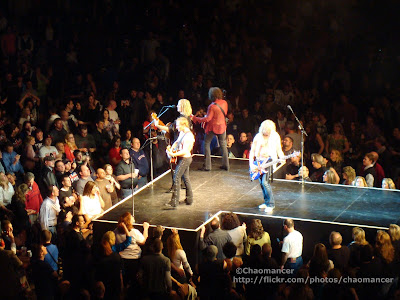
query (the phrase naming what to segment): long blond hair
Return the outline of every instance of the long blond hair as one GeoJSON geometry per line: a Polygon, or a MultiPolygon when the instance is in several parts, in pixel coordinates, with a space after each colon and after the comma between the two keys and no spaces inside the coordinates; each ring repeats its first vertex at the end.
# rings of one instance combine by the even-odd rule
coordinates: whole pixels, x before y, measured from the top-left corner
{"type": "Polygon", "coordinates": [[[365,232],[362,228],[358,227],[354,227],[352,230],[353,240],[354,238],[355,243],[361,245],[365,245],[369,244],[365,237],[365,232]]]}
{"type": "Polygon", "coordinates": [[[181,114],[186,116],[190,116],[192,113],[192,109],[190,101],[186,99],[181,99],[178,101],[178,105],[180,105],[181,109],[181,114]]]}
{"type": "Polygon", "coordinates": [[[115,244],[115,233],[112,231],[107,231],[103,236],[101,241],[101,245],[103,249],[103,253],[107,256],[109,256],[112,252],[112,246],[116,245],[115,244]]]}
{"type": "Polygon", "coordinates": [[[395,252],[394,248],[392,244],[391,239],[388,233],[384,231],[380,230],[378,230],[376,237],[376,241],[375,248],[377,251],[381,256],[387,263],[391,263],[393,261],[395,252]]]}
{"type": "Polygon", "coordinates": [[[183,250],[183,248],[181,244],[179,235],[178,233],[174,233],[170,235],[167,240],[167,246],[168,254],[171,260],[174,258],[177,249],[178,250],[183,250]]]}

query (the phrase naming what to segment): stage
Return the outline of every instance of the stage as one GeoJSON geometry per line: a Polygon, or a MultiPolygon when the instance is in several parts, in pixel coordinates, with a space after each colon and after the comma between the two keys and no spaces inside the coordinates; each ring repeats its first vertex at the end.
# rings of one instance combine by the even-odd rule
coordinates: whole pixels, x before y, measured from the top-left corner
{"type": "MultiPolygon", "coordinates": [[[[230,171],[220,170],[220,158],[213,157],[213,171],[207,172],[197,170],[203,164],[203,157],[195,155],[191,166],[190,175],[194,197],[194,203],[190,206],[182,204],[175,210],[169,209],[163,205],[171,199],[171,193],[166,193],[170,187],[172,181],[170,172],[165,173],[134,194],[134,206],[136,222],[140,224],[145,221],[153,225],[162,225],[167,228],[178,228],[182,230],[196,231],[214,215],[218,215],[221,211],[231,211],[241,214],[284,218],[288,217],[305,220],[387,228],[390,223],[400,223],[400,191],[385,190],[373,188],[361,188],[349,186],[314,183],[302,183],[295,181],[281,180],[275,179],[272,184],[272,188],[275,200],[275,210],[270,214],[258,209],[258,205],[263,203],[262,192],[258,181],[251,182],[249,178],[247,160],[230,159],[230,171]]],[[[126,211],[132,212],[132,198],[127,198],[104,213],[97,221],[115,223],[119,216],[126,211]]],[[[184,188],[181,192],[181,201],[186,197],[184,188]]]]}

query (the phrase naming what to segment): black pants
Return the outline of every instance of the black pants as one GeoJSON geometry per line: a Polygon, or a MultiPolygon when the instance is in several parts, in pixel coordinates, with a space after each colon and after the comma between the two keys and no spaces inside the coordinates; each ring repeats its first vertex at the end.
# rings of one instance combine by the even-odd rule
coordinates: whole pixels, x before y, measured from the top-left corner
{"type": "Polygon", "coordinates": [[[178,159],[180,160],[179,161],[174,173],[173,182],[173,192],[171,202],[172,206],[177,206],[179,202],[180,196],[180,192],[181,180],[183,176],[183,180],[186,187],[186,200],[187,204],[191,204],[193,201],[193,196],[189,175],[189,169],[192,162],[192,158],[191,157],[187,158],[183,157],[178,159]]]}

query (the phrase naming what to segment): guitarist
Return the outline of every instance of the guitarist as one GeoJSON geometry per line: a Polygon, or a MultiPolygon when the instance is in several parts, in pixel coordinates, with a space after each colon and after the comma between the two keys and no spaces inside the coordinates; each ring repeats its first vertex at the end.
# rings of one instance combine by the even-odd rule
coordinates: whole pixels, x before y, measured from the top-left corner
{"type": "MultiPolygon", "coordinates": [[[[177,110],[180,115],[179,117],[183,117],[187,119],[188,120],[189,128],[191,131],[193,129],[193,125],[191,120],[190,117],[192,114],[192,109],[190,101],[186,99],[180,99],[178,102],[177,106],[177,110]]],[[[176,120],[168,126],[164,126],[159,124],[158,120],[154,120],[156,121],[154,123],[157,128],[158,129],[167,133],[168,133],[168,136],[171,141],[176,141],[179,135],[179,131],[177,129],[176,124],[176,120]]],[[[171,163],[170,162],[171,174],[173,174],[173,169],[175,166],[171,163]]],[[[172,192],[173,188],[173,182],[172,185],[169,191],[167,192],[172,192]]]]}
{"type": "Polygon", "coordinates": [[[215,135],[217,135],[220,146],[222,150],[222,165],[220,168],[229,171],[229,165],[227,145],[226,138],[226,130],[227,126],[226,122],[226,118],[228,111],[228,103],[223,98],[223,94],[221,90],[217,87],[211,87],[209,90],[208,96],[211,101],[213,101],[208,107],[206,116],[202,118],[194,116],[191,117],[193,122],[198,123],[205,122],[205,160],[205,165],[199,170],[206,171],[211,171],[211,152],[210,145],[212,140],[215,135]]]}
{"type": "Polygon", "coordinates": [[[187,205],[191,205],[193,202],[193,194],[190,181],[189,174],[189,168],[192,161],[191,153],[195,140],[194,136],[189,127],[189,123],[186,117],[181,117],[176,120],[176,128],[178,129],[179,133],[178,139],[174,142],[172,146],[168,146],[166,151],[169,157],[173,158],[176,157],[178,158],[178,162],[174,172],[173,181],[173,190],[172,197],[170,202],[166,203],[166,206],[170,207],[175,209],[179,203],[181,179],[183,178],[184,183],[186,187],[186,197],[185,201],[187,205]]]}
{"type": "MultiPolygon", "coordinates": [[[[279,135],[276,131],[276,126],[274,122],[270,120],[266,120],[261,123],[259,129],[259,133],[254,137],[250,152],[249,158],[249,162],[250,170],[253,172],[257,171],[258,167],[254,162],[266,160],[275,160],[284,157],[284,154],[281,147],[281,139],[279,135]]],[[[259,180],[262,190],[264,198],[264,203],[258,206],[260,209],[264,209],[266,213],[267,212],[272,212],[274,208],[274,198],[272,192],[271,186],[269,181],[272,170],[272,166],[269,172],[262,174],[259,180]]]]}

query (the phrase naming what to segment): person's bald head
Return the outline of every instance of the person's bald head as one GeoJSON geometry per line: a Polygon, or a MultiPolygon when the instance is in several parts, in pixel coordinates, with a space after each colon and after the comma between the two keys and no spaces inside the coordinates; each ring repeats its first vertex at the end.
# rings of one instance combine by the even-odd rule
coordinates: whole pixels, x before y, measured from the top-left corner
{"type": "Polygon", "coordinates": [[[138,151],[139,150],[141,145],[140,144],[140,140],[137,138],[135,136],[132,140],[132,149],[136,151],[138,151]]]}

